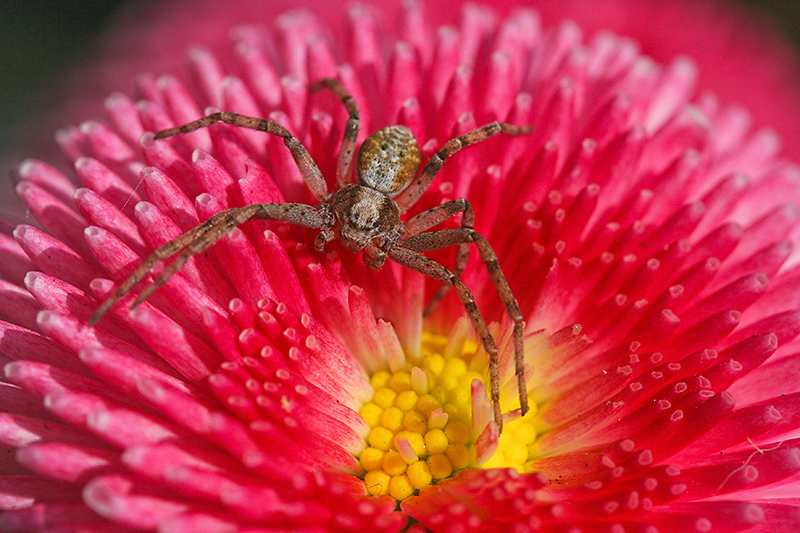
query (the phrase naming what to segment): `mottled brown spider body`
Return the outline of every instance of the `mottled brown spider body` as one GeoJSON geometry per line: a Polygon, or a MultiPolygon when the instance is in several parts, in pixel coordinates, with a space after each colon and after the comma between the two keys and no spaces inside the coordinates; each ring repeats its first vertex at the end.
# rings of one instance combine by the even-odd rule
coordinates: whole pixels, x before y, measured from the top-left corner
{"type": "Polygon", "coordinates": [[[450,287],[454,288],[490,360],[491,395],[495,421],[501,431],[503,420],[500,404],[499,357],[495,342],[469,288],[461,281],[460,276],[466,266],[470,244],[474,244],[513,323],[515,365],[522,415],[528,410],[524,373],[524,323],[521,313],[489,243],[473,229],[474,213],[466,199],[458,199],[436,206],[403,222],[400,217],[421,197],[448,157],[465,147],[501,133],[514,135],[528,133],[530,128],[493,122],[448,141],[420,171],[421,155],[418,143],[409,129],[400,125],[386,127],[373,133],[363,142],[357,157],[356,175],[358,184],[350,183],[350,171],[359,128],[358,105],[336,79],[324,79],[311,86],[310,90],[330,89],[349,112],[336,169],[337,192],[330,193],[321,172],[304,147],[290,132],[276,122],[227,112],[218,112],[188,124],[158,132],[155,140],[187,132],[219,122],[262,131],[283,138],[318,205],[283,203],[254,204],[217,213],[200,225],[154,251],[93,314],[88,323],[94,324],[121,298],[146,276],[157,262],[174,256],[174,260],[138,296],[133,305],[138,305],[169,279],[192,256],[208,248],[237,226],[251,219],[282,221],[319,230],[315,243],[316,251],[323,252],[327,243],[338,238],[344,247],[353,251],[364,251],[364,261],[370,268],[380,268],[387,258],[439,281],[442,285],[424,312],[429,314],[450,287]],[[455,268],[451,271],[421,253],[457,245],[455,268]],[[461,228],[436,231],[429,230],[460,212],[461,228]]]}
{"type": "Polygon", "coordinates": [[[416,139],[407,127],[399,125],[384,128],[373,133],[366,139],[359,150],[356,170],[359,183],[382,193],[390,198],[394,198],[408,186],[417,174],[421,163],[421,152],[416,139]]]}
{"type": "Polygon", "coordinates": [[[373,243],[375,239],[388,238],[390,233],[399,238],[402,225],[400,218],[400,213],[396,203],[384,194],[369,187],[360,185],[346,185],[334,194],[333,203],[335,215],[340,225],[339,229],[341,241],[343,246],[353,251],[361,251],[373,243]]]}

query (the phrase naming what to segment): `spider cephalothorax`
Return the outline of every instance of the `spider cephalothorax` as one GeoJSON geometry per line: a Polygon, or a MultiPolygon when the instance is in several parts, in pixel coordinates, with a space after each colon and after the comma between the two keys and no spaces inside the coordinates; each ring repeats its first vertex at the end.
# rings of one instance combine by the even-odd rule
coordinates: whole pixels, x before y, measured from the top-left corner
{"type": "Polygon", "coordinates": [[[340,235],[343,246],[354,251],[360,251],[373,243],[374,239],[385,238],[391,233],[398,238],[401,226],[400,213],[396,203],[392,199],[378,191],[366,186],[358,185],[346,185],[335,194],[333,201],[334,211],[340,225],[340,235]]]}
{"type": "Polygon", "coordinates": [[[420,198],[448,157],[463,148],[499,133],[516,135],[529,132],[530,128],[493,122],[452,139],[419,171],[421,160],[419,145],[409,129],[400,125],[386,127],[370,135],[362,144],[357,157],[356,173],[358,184],[349,183],[350,171],[359,128],[359,113],[357,103],[336,79],[324,79],[311,86],[312,91],[324,88],[331,90],[347,109],[349,115],[337,163],[337,191],[331,194],[319,169],[302,144],[285,128],[273,121],[226,112],[217,112],[191,123],[158,132],[155,139],[188,132],[219,122],[266,132],[283,138],[318,205],[287,203],[256,204],[226,210],[216,214],[200,225],[154,251],[91,316],[89,324],[94,324],[121,298],[146,276],[157,261],[176,256],[154,281],[139,294],[133,305],[140,303],[168,280],[192,256],[211,246],[238,225],[251,219],[283,221],[319,230],[314,247],[321,252],[327,243],[338,238],[344,247],[354,251],[363,251],[366,264],[372,268],[380,268],[388,258],[443,283],[425,312],[429,313],[451,285],[455,289],[477,334],[490,358],[491,395],[495,421],[501,430],[503,418],[499,400],[500,396],[498,349],[468,287],[461,281],[460,276],[466,266],[470,244],[475,244],[514,326],[515,365],[522,415],[528,408],[524,377],[523,318],[489,243],[473,229],[474,213],[466,199],[453,200],[424,211],[403,223],[400,217],[420,198]],[[458,245],[455,268],[451,271],[426,256],[422,252],[458,245]],[[427,231],[459,213],[463,215],[460,228],[435,231],[427,231]]]}

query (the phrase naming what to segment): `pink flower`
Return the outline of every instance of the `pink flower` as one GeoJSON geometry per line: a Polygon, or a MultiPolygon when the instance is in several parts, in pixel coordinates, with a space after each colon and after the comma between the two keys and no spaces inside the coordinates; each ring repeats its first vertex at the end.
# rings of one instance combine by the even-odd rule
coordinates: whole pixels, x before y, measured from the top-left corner
{"type": "MultiPolygon", "coordinates": [[[[306,10],[286,12],[271,30],[239,28],[233,48],[190,51],[191,83],[170,75],[138,78],[139,102],[119,93],[106,99],[108,118],[61,131],[58,138],[82,185],[39,160],[23,163],[18,193],[44,229],[19,225],[13,239],[2,237],[0,328],[6,383],[0,389],[0,440],[4,446],[0,530],[311,531],[531,531],[795,531],[798,526],[798,342],[798,168],[782,158],[777,134],[752,127],[747,110],[696,90],[698,72],[688,58],[662,65],[642,56],[633,41],[602,32],[586,40],[573,22],[546,27],[532,9],[499,16],[485,6],[466,6],[458,26],[431,29],[418,5],[407,4],[400,19],[381,30],[372,7],[356,7],[347,13],[348,45],[306,10]],[[486,352],[476,341],[459,301],[450,295],[423,321],[423,309],[438,287],[417,273],[389,262],[377,273],[335,242],[318,254],[311,230],[272,222],[248,222],[190,261],[152,297],[132,311],[130,294],[93,327],[86,322],[98,305],[155,249],[225,208],[264,202],[315,203],[281,138],[221,124],[158,142],[151,132],[197,119],[210,107],[273,119],[301,139],[334,190],[336,159],[347,112],[331,93],[307,93],[310,81],[338,77],[361,106],[361,136],[392,123],[407,125],[419,141],[425,162],[449,139],[495,119],[536,128],[531,136],[493,138],[450,157],[412,214],[455,198],[469,198],[476,215],[476,229],[491,243],[526,319],[525,362],[530,412],[492,432],[486,352]]],[[[462,278],[473,291],[500,349],[501,398],[505,412],[518,407],[510,321],[475,251],[462,278]]],[[[453,248],[429,256],[452,267],[453,248]]]]}

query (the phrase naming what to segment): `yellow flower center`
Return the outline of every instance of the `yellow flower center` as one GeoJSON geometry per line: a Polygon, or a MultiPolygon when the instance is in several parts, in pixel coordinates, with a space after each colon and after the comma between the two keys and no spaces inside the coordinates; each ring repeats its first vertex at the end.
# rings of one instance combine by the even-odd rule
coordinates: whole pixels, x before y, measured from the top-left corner
{"type": "MultiPolygon", "coordinates": [[[[459,470],[478,467],[473,442],[479,436],[473,434],[472,421],[471,384],[476,378],[488,386],[488,374],[485,362],[476,357],[477,343],[469,341],[455,343],[459,347],[455,351],[445,335],[423,332],[421,353],[418,358],[407,357],[407,368],[393,372],[379,371],[370,377],[374,393],[372,400],[363,406],[360,413],[371,429],[367,438],[367,446],[358,457],[366,473],[364,479],[368,493],[374,495],[389,494],[399,502],[411,496],[420,489],[452,476],[459,470]]],[[[531,404],[531,409],[525,417],[506,423],[494,455],[479,467],[511,467],[523,472],[537,434],[532,422],[536,409],[535,404],[531,404]]]]}

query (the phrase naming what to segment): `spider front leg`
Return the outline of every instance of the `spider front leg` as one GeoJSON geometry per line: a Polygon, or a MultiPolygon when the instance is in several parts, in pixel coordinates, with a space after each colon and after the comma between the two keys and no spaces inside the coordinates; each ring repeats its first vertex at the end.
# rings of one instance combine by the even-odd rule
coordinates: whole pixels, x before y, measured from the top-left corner
{"type": "MultiPolygon", "coordinates": [[[[409,237],[400,242],[397,246],[418,252],[423,252],[458,245],[460,250],[463,245],[475,244],[498,294],[513,324],[513,328],[515,363],[521,414],[524,415],[529,409],[524,373],[524,332],[525,324],[522,314],[499,264],[496,254],[486,239],[471,228],[463,227],[458,229],[443,230],[421,234],[409,237]]],[[[459,288],[451,279],[457,279],[462,283],[455,270],[449,274],[453,277],[442,281],[459,288]]]]}
{"type": "Polygon", "coordinates": [[[327,78],[318,81],[309,87],[309,92],[314,92],[324,88],[330,89],[345,107],[349,115],[345,128],[337,163],[336,177],[338,188],[342,187],[350,182],[350,171],[358,135],[360,124],[358,105],[356,101],[346,90],[336,78],[327,78]]]}
{"type": "Polygon", "coordinates": [[[314,207],[303,204],[278,203],[274,204],[257,204],[225,210],[214,215],[205,222],[157,249],[124,281],[120,285],[112,296],[108,297],[95,311],[89,319],[89,325],[93,325],[138,283],[146,276],[157,262],[178,255],[160,274],[156,280],[138,295],[132,307],[136,306],[145,300],[164,284],[193,256],[213,245],[237,226],[251,219],[282,221],[317,229],[324,229],[330,227],[331,221],[324,207],[314,207]]]}
{"type": "Polygon", "coordinates": [[[511,135],[520,135],[529,133],[533,131],[530,126],[518,126],[497,122],[492,122],[448,141],[441,150],[434,155],[417,177],[396,199],[400,211],[404,212],[414,205],[431,183],[447,158],[468,146],[485,140],[499,133],[511,135]]]}
{"type": "Polygon", "coordinates": [[[294,159],[312,195],[320,202],[324,201],[328,196],[327,186],[321,172],[302,143],[297,139],[285,128],[276,122],[268,119],[262,119],[234,113],[222,111],[204,117],[190,123],[160,131],[155,135],[154,139],[161,139],[179,134],[184,134],[219,122],[264,132],[283,138],[284,142],[294,159]]]}
{"type": "MultiPolygon", "coordinates": [[[[462,212],[461,229],[473,230],[474,222],[474,213],[467,199],[460,198],[434,207],[417,215],[407,222],[405,226],[409,236],[417,235],[439,224],[457,214],[462,212]]],[[[466,267],[469,254],[469,241],[463,241],[458,244],[453,272],[459,278],[466,267]]],[[[423,312],[423,317],[431,314],[450,289],[451,284],[443,283],[438,289],[423,312]]]]}
{"type": "Polygon", "coordinates": [[[452,284],[462,303],[476,333],[489,356],[490,382],[490,391],[494,413],[494,418],[500,432],[502,432],[503,421],[500,399],[499,358],[497,347],[488,327],[475,302],[474,296],[466,285],[450,271],[435,261],[411,249],[403,247],[391,247],[386,252],[388,257],[398,263],[439,281],[452,284]]]}

